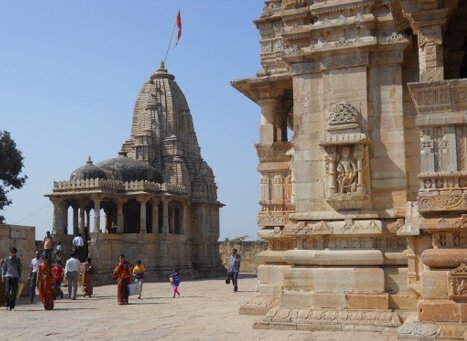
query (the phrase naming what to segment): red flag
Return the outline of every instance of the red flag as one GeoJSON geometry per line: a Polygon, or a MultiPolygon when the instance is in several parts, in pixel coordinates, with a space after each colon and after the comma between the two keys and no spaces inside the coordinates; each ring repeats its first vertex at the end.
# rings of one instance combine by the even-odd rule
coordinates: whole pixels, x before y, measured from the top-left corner
{"type": "Polygon", "coordinates": [[[182,24],[180,11],[179,9],[176,19],[176,24],[178,28],[178,34],[177,36],[176,47],[181,37],[182,33],[182,24]]]}

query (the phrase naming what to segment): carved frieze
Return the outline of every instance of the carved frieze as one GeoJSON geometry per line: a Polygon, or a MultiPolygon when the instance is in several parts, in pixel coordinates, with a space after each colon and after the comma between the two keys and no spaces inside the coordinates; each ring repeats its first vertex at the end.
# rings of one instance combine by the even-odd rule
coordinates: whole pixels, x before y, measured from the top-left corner
{"type": "Polygon", "coordinates": [[[449,289],[449,299],[456,300],[467,300],[467,265],[463,263],[458,267],[449,272],[448,277],[449,289]]]}
{"type": "Polygon", "coordinates": [[[302,74],[306,74],[310,73],[319,72],[320,70],[320,63],[317,61],[311,61],[307,62],[295,63],[290,64],[292,73],[295,75],[302,74]]]}
{"type": "Polygon", "coordinates": [[[418,202],[419,204],[419,212],[442,211],[452,211],[467,210],[467,192],[454,194],[424,195],[419,194],[418,202]]]}
{"type": "Polygon", "coordinates": [[[359,52],[359,53],[348,54],[342,55],[336,55],[324,57],[321,62],[324,69],[328,69],[347,68],[359,66],[363,65],[367,65],[369,60],[368,53],[359,52]]]}
{"type": "Polygon", "coordinates": [[[276,212],[271,212],[261,213],[258,215],[257,224],[260,226],[282,226],[286,224],[288,219],[287,218],[287,214],[291,213],[289,212],[283,212],[280,211],[276,212]]]}
{"type": "Polygon", "coordinates": [[[394,222],[387,224],[386,227],[387,230],[392,233],[396,233],[401,229],[404,227],[404,219],[400,218],[394,222]]]}
{"type": "Polygon", "coordinates": [[[370,63],[373,64],[379,65],[380,64],[395,64],[402,63],[403,61],[403,50],[397,49],[399,50],[384,51],[378,52],[374,52],[370,54],[370,63]]]}
{"type": "Polygon", "coordinates": [[[401,325],[400,318],[396,315],[398,314],[391,311],[382,311],[354,310],[350,309],[346,310],[322,309],[302,309],[282,307],[277,307],[270,310],[265,317],[265,321],[275,322],[300,323],[313,323],[338,325],[355,324],[361,325],[364,324],[368,324],[375,326],[397,327],[401,325]]]}
{"type": "Polygon", "coordinates": [[[435,217],[431,218],[422,218],[420,222],[420,229],[435,231],[440,230],[448,230],[467,229],[467,214],[463,214],[459,217],[455,218],[446,217],[438,218],[435,217]]]}
{"type": "Polygon", "coordinates": [[[343,235],[352,234],[382,234],[382,222],[378,220],[359,220],[345,219],[345,221],[328,221],[310,222],[302,221],[295,224],[287,224],[282,231],[283,235],[295,236],[302,235],[328,235],[332,234],[334,235],[345,234],[343,235]]]}

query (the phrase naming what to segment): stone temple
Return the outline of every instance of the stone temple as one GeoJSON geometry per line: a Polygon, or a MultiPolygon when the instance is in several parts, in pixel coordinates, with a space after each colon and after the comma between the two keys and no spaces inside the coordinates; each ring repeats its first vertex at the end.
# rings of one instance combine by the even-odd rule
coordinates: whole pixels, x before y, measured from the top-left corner
{"type": "Polygon", "coordinates": [[[68,181],[55,182],[51,193],[47,195],[54,205],[53,234],[56,241],[61,241],[65,248],[65,253],[70,254],[72,236],[80,232],[87,241],[88,254],[96,264],[98,284],[111,281],[111,272],[121,252],[132,262],[141,259],[147,270],[148,280],[166,279],[167,274],[172,268],[180,269],[185,279],[218,274],[223,270],[218,250],[219,226],[219,208],[223,206],[217,199],[217,189],[213,172],[201,155],[190,111],[185,97],[172,75],[162,65],[142,87],[134,108],[130,139],[124,142],[118,156],[95,164],[89,159],[85,165],[75,170],[68,181]]]}
{"type": "Polygon", "coordinates": [[[411,0],[267,0],[259,20],[254,21],[260,33],[262,71],[255,77],[232,82],[233,86],[261,107],[259,143],[255,146],[259,157],[260,189],[259,236],[269,242],[269,249],[261,254],[257,295],[242,305],[241,312],[266,316],[254,327],[341,330],[397,330],[402,338],[466,338],[467,304],[467,78],[467,1],[411,0]]]}

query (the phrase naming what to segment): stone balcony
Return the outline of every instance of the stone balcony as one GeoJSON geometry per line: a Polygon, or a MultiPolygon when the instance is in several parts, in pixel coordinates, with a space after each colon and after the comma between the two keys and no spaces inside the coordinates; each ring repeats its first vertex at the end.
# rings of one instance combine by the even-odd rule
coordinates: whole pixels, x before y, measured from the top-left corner
{"type": "Polygon", "coordinates": [[[424,83],[408,83],[408,87],[416,110],[419,115],[416,122],[418,127],[427,126],[435,126],[458,125],[467,124],[467,79],[454,79],[441,81],[424,83]]]}

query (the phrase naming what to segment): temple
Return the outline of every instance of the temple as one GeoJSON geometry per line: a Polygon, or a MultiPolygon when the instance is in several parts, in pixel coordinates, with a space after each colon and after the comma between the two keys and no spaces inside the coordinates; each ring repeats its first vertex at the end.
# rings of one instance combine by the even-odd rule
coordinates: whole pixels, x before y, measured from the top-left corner
{"type": "Polygon", "coordinates": [[[148,280],[166,279],[167,273],[174,268],[179,269],[186,279],[223,273],[218,247],[219,229],[219,208],[223,206],[217,199],[217,188],[213,172],[201,155],[188,104],[173,75],[169,74],[162,63],[159,68],[142,87],[134,108],[130,139],[124,142],[118,156],[95,164],[89,158],[85,165],[75,170],[68,181],[55,181],[52,192],[48,195],[54,206],[53,233],[55,241],[61,241],[67,255],[71,250],[71,241],[74,235],[81,233],[87,242],[87,252],[97,266],[97,283],[108,283],[111,279],[111,273],[120,253],[133,263],[139,258],[146,267],[148,280]]]}
{"type": "Polygon", "coordinates": [[[233,86],[261,107],[261,115],[257,153],[259,158],[260,188],[259,236],[269,242],[269,250],[262,252],[257,294],[240,307],[241,313],[265,315],[255,328],[284,328],[318,330],[395,330],[403,338],[466,338],[467,303],[467,78],[467,3],[462,1],[414,0],[268,0],[256,25],[260,34],[262,70],[255,77],[231,82],[233,86]]]}

